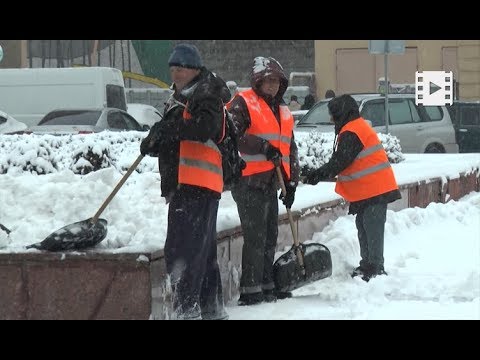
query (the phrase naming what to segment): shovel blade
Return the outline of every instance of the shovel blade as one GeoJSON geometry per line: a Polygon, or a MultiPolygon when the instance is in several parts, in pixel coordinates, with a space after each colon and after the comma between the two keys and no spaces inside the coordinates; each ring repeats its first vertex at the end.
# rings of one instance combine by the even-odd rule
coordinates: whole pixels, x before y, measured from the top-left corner
{"type": "Polygon", "coordinates": [[[308,244],[299,244],[303,254],[304,264],[304,268],[301,267],[296,254],[295,245],[288,251],[276,260],[273,267],[275,285],[277,290],[283,292],[289,292],[305,285],[331,276],[332,272],[332,263],[330,251],[326,246],[318,243],[312,243],[308,244]]]}
{"type": "Polygon", "coordinates": [[[10,230],[0,223],[0,230],[3,230],[8,236],[11,232],[11,230],[10,230]]]}
{"type": "Polygon", "coordinates": [[[94,246],[101,242],[107,235],[107,220],[103,219],[98,219],[96,223],[92,224],[91,219],[86,220],[74,223],[61,228],[50,235],[41,242],[27,246],[27,248],[33,248],[55,252],[55,251],[78,250],[86,249],[94,246]]]}

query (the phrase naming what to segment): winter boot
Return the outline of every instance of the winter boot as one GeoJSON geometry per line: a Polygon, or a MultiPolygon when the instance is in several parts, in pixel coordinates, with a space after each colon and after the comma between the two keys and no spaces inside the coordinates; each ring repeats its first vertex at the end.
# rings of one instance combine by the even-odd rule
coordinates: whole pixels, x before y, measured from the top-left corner
{"type": "Polygon", "coordinates": [[[352,279],[353,278],[357,276],[364,276],[367,272],[368,274],[369,270],[368,266],[364,266],[360,265],[361,266],[356,267],[351,274],[352,279]]]}
{"type": "Polygon", "coordinates": [[[260,303],[264,301],[264,294],[261,292],[257,292],[259,293],[255,293],[241,294],[237,304],[240,306],[245,306],[252,305],[260,303]]]}
{"type": "Polygon", "coordinates": [[[362,279],[363,280],[367,282],[371,279],[376,277],[377,276],[383,275],[388,276],[387,272],[384,270],[383,266],[379,268],[373,268],[363,274],[362,279]]]}
{"type": "Polygon", "coordinates": [[[202,319],[205,320],[228,320],[229,318],[229,316],[224,309],[220,309],[222,310],[212,313],[202,313],[202,319]]]}
{"type": "Polygon", "coordinates": [[[263,290],[264,300],[266,302],[276,302],[277,298],[277,297],[274,290],[272,289],[268,289],[270,290],[263,290]]]}
{"type": "Polygon", "coordinates": [[[292,297],[292,293],[287,291],[284,292],[280,291],[276,291],[275,294],[277,299],[281,300],[282,299],[290,298],[292,297]]]}

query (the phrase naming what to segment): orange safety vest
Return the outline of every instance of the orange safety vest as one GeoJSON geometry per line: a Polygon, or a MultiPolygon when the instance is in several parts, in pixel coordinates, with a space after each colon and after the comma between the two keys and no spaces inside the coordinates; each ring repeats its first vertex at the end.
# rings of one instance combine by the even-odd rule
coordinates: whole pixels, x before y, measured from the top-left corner
{"type": "MultiPolygon", "coordinates": [[[[246,102],[251,120],[251,124],[245,133],[257,136],[268,141],[272,145],[279,149],[282,155],[281,165],[288,179],[290,179],[290,146],[292,138],[292,133],[294,125],[294,120],[290,111],[286,105],[280,105],[280,125],[268,104],[251,89],[238,93],[246,102]]],[[[266,159],[266,155],[260,154],[252,155],[241,153],[242,158],[247,163],[246,168],[242,171],[242,176],[247,176],[268,171],[274,169],[274,164],[266,159]]]]}
{"type": "MultiPolygon", "coordinates": [[[[222,194],[223,187],[222,154],[215,143],[210,138],[207,142],[203,142],[187,140],[180,141],[180,155],[179,162],[178,183],[192,185],[209,189],[222,194]]],[[[184,121],[191,119],[191,115],[185,107],[183,114],[184,121]]]]}
{"type": "Polygon", "coordinates": [[[352,132],[356,134],[364,146],[362,150],[350,165],[338,175],[336,184],[335,191],[349,202],[353,202],[363,200],[398,189],[392,168],[388,160],[387,155],[376,133],[362,117],[347,123],[341,130],[339,135],[346,131],[352,132]]]}

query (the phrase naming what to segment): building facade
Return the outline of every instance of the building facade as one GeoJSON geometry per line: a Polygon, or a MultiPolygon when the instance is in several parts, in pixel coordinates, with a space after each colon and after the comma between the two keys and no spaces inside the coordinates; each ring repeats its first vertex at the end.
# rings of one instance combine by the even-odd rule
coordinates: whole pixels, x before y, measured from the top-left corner
{"type": "MultiPolygon", "coordinates": [[[[167,61],[170,52],[174,45],[180,42],[190,42],[198,46],[201,52],[206,66],[227,80],[232,80],[242,87],[249,86],[249,74],[253,58],[257,56],[270,56],[276,58],[283,66],[288,77],[291,72],[314,72],[316,80],[316,94],[318,99],[323,98],[327,89],[332,89],[337,94],[356,92],[377,92],[379,79],[384,76],[384,56],[368,54],[368,40],[0,40],[0,44],[4,51],[4,59],[0,64],[0,68],[19,67],[94,66],[110,66],[118,68],[125,72],[126,87],[166,87],[170,82],[167,61]]],[[[461,100],[480,100],[480,40],[405,40],[406,49],[404,55],[388,55],[388,78],[392,84],[415,84],[415,71],[439,70],[452,71],[457,85],[456,93],[461,100]]]]}
{"type": "MultiPolygon", "coordinates": [[[[459,98],[465,100],[480,100],[480,40],[405,40],[405,53],[401,55],[388,55],[388,78],[391,83],[404,84],[415,84],[415,71],[431,71],[438,70],[451,71],[458,86],[457,93],[459,98]]],[[[384,77],[384,55],[370,55],[368,49],[368,40],[315,40],[315,70],[317,82],[317,98],[323,98],[327,89],[332,89],[337,94],[357,92],[376,92],[378,88],[378,79],[384,77]]]]}

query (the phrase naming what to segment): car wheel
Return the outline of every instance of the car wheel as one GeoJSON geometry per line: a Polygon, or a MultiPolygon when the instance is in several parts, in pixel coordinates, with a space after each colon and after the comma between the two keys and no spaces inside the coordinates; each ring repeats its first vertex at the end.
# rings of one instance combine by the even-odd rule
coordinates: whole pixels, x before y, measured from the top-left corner
{"type": "Polygon", "coordinates": [[[442,145],[438,144],[429,144],[425,150],[425,153],[445,153],[445,150],[442,145]]]}

